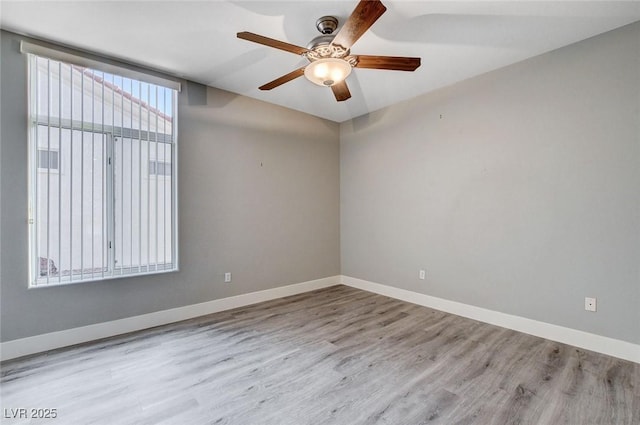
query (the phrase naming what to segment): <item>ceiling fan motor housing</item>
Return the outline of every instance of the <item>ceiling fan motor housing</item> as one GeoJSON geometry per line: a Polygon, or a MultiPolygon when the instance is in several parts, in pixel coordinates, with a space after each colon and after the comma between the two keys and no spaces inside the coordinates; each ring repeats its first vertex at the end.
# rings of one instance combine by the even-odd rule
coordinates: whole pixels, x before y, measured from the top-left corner
{"type": "Polygon", "coordinates": [[[323,34],[313,38],[305,47],[309,50],[301,55],[313,62],[321,59],[332,58],[341,59],[349,63],[352,67],[356,65],[356,59],[348,54],[351,52],[341,46],[331,44],[336,36],[332,33],[336,30],[338,23],[337,18],[330,16],[323,16],[316,21],[316,27],[323,34]]]}
{"type": "Polygon", "coordinates": [[[321,46],[329,46],[335,37],[334,35],[319,35],[311,40],[307,45],[307,49],[312,50],[313,50],[321,46]]]}

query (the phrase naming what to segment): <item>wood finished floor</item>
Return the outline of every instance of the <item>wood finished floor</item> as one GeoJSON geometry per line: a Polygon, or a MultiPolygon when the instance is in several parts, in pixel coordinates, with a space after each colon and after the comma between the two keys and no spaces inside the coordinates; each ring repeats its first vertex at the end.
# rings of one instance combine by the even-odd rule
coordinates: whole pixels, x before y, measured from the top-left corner
{"type": "Polygon", "coordinates": [[[2,424],[176,424],[181,425],[220,424],[248,425],[363,424],[423,425],[428,424],[571,424],[640,424],[640,365],[343,286],[337,286],[183,322],[3,363],[1,367],[1,403],[4,417],[8,408],[57,408],[57,419],[2,420],[2,424]]]}

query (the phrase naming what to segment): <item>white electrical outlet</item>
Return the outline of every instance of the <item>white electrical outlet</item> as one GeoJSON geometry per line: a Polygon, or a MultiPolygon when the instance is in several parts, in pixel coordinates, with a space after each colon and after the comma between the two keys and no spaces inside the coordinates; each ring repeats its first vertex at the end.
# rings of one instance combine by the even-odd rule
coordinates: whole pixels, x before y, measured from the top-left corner
{"type": "Polygon", "coordinates": [[[231,282],[232,278],[232,274],[230,272],[226,272],[224,275],[224,282],[227,283],[231,282]]]}
{"type": "Polygon", "coordinates": [[[425,270],[421,269],[420,271],[419,269],[419,279],[421,280],[425,280],[426,274],[425,270]]]}
{"type": "Polygon", "coordinates": [[[597,311],[597,302],[596,298],[585,297],[585,310],[595,312],[597,311]]]}

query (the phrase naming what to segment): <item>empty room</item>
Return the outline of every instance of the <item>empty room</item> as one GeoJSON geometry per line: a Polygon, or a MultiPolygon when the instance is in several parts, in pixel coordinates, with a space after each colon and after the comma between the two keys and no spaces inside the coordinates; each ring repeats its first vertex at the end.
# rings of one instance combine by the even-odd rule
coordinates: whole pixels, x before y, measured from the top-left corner
{"type": "Polygon", "coordinates": [[[230,425],[454,425],[640,425],[640,1],[418,1],[378,0],[300,1],[0,1],[0,414],[1,424],[230,425]]]}

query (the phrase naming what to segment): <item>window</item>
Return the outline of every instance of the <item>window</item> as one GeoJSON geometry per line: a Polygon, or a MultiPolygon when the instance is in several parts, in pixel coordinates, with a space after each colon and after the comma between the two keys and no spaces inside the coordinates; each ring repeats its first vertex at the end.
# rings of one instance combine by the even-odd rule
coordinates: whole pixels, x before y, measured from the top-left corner
{"type": "Polygon", "coordinates": [[[38,168],[45,170],[59,170],[59,152],[54,150],[42,149],[38,149],[38,168]]]}
{"type": "Polygon", "coordinates": [[[111,69],[107,72],[29,53],[30,195],[30,286],[37,287],[107,279],[177,270],[177,139],[176,134],[177,92],[175,88],[120,75],[111,69]]]}
{"type": "Polygon", "coordinates": [[[149,160],[149,174],[157,176],[171,176],[171,164],[167,162],[160,161],[154,160],[149,160]]]}

